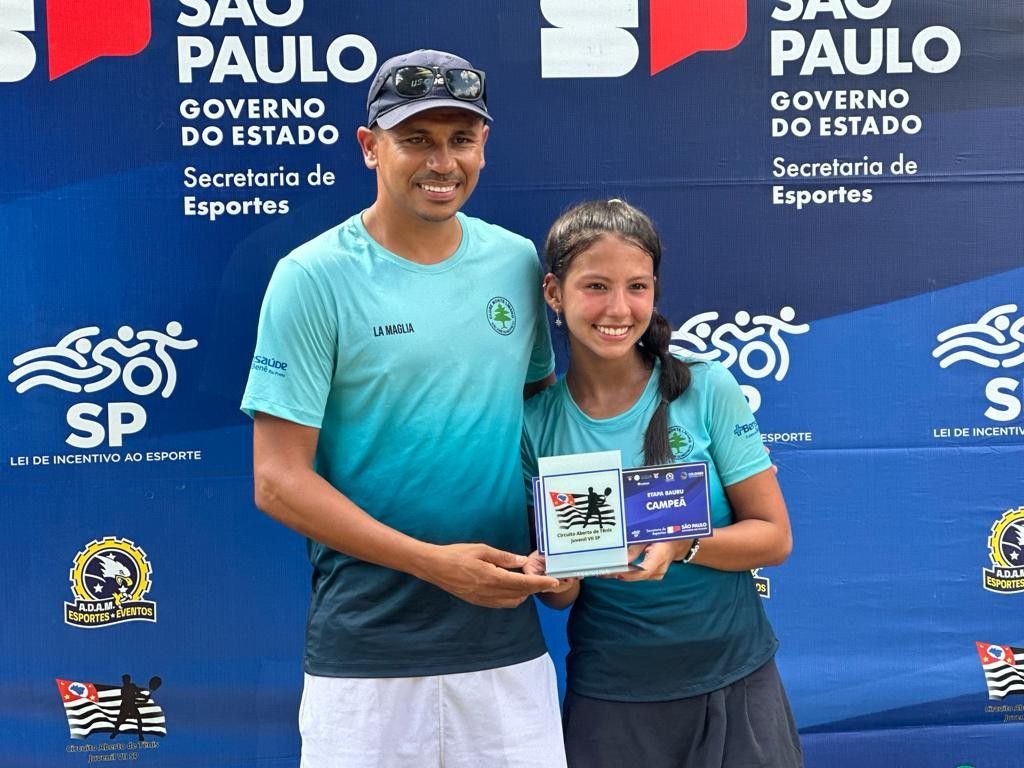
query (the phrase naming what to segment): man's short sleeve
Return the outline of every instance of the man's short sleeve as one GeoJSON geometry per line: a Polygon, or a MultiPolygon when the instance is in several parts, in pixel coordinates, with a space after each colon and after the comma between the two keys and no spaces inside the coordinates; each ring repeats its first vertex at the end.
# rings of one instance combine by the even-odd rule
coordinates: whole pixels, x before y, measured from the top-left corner
{"type": "Polygon", "coordinates": [[[259,411],[303,425],[320,428],[334,372],[337,333],[336,316],[329,308],[321,290],[302,266],[290,258],[278,263],[267,290],[260,313],[256,347],[241,407],[250,417],[259,411]]]}
{"type": "Polygon", "coordinates": [[[706,372],[707,384],[705,412],[710,439],[710,450],[723,486],[729,486],[771,467],[771,461],[764,449],[758,424],[741,389],[732,374],[720,363],[708,363],[706,372]]]}
{"type": "Polygon", "coordinates": [[[542,278],[538,261],[537,271],[536,290],[538,305],[534,330],[534,338],[529,367],[527,372],[526,383],[532,383],[543,379],[553,372],[555,367],[554,354],[551,341],[550,330],[547,320],[546,305],[541,296],[542,278]]]}

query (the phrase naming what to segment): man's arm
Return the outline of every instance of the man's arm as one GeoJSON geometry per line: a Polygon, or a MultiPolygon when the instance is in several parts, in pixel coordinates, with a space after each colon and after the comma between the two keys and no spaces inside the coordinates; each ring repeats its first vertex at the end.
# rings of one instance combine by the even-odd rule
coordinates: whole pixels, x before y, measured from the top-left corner
{"type": "Polygon", "coordinates": [[[320,430],[257,412],[254,424],[254,476],[256,505],[270,516],[297,532],[353,557],[413,575],[473,604],[489,607],[515,607],[531,594],[559,587],[557,579],[545,576],[514,573],[507,569],[523,567],[526,557],[478,543],[435,545],[410,537],[374,519],[314,471],[313,462],[320,430]]]}

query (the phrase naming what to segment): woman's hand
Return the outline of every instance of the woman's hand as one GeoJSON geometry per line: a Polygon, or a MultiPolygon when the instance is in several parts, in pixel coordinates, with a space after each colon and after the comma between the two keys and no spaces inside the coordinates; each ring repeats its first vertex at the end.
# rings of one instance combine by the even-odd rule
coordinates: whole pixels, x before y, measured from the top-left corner
{"type": "Polygon", "coordinates": [[[627,581],[661,580],[664,576],[672,562],[681,558],[688,552],[692,543],[693,539],[683,539],[660,542],[630,545],[628,557],[631,563],[642,557],[637,564],[640,568],[617,575],[612,578],[627,581]]]}

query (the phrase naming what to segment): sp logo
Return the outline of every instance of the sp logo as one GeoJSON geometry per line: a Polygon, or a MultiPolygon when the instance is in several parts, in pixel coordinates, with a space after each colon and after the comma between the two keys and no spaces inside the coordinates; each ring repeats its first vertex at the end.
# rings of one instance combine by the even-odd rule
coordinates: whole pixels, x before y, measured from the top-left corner
{"type": "MultiPolygon", "coordinates": [[[[541,66],[543,78],[618,77],[631,72],[638,62],[640,53],[636,38],[627,30],[639,27],[639,0],[541,0],[540,5],[544,19],[553,26],[541,29],[541,66]]],[[[722,51],[734,48],[744,39],[747,27],[747,0],[650,0],[649,17],[650,55],[650,74],[654,75],[700,51],[722,51]]]]}
{"type": "MultiPolygon", "coordinates": [[[[54,80],[98,58],[109,56],[130,56],[141,52],[149,42],[151,34],[150,0],[46,0],[46,17],[49,79],[54,80]]],[[[0,82],[18,82],[28,77],[35,68],[37,57],[36,48],[28,34],[36,31],[34,0],[4,0],[0,5],[0,82]]]]}

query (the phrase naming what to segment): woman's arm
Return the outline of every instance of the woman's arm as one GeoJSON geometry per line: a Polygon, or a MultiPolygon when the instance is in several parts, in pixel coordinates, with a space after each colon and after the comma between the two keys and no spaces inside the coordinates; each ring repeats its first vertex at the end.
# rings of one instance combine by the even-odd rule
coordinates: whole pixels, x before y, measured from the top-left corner
{"type": "Polygon", "coordinates": [[[715,529],[712,536],[700,540],[699,550],[689,562],[720,570],[737,571],[781,564],[792,551],[792,534],[787,510],[774,470],[766,470],[726,487],[725,491],[732,507],[735,522],[731,525],[715,529]]]}

